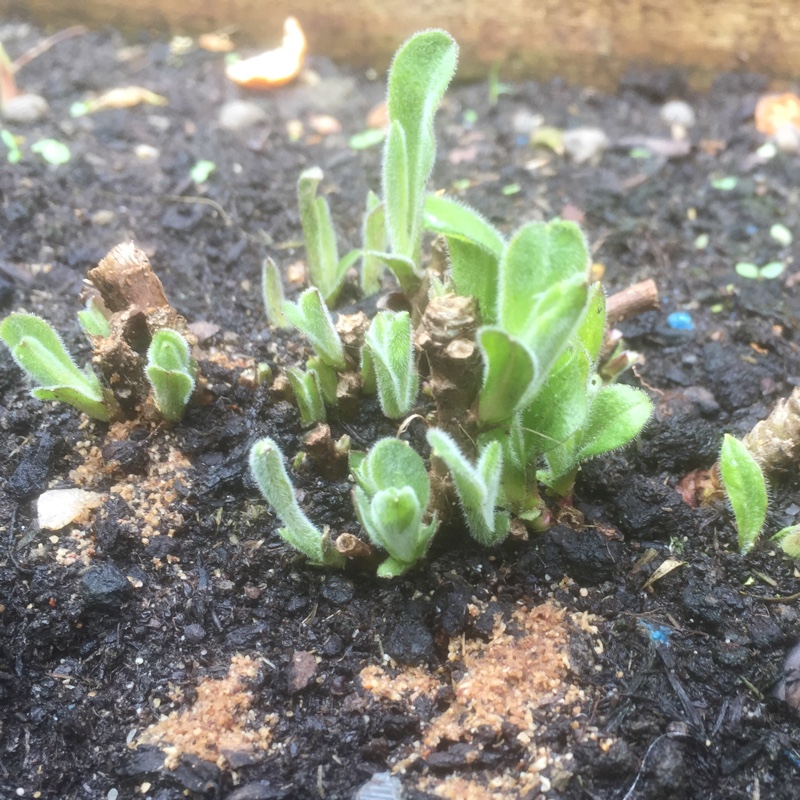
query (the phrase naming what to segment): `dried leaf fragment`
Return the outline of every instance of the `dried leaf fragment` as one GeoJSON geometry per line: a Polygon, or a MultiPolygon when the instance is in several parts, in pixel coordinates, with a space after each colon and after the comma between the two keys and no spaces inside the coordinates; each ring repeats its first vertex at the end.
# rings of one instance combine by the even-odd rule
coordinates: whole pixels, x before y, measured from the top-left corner
{"type": "Polygon", "coordinates": [[[284,23],[284,32],[281,46],[256,56],[233,63],[226,68],[226,76],[235,83],[246,88],[264,89],[284,85],[297,76],[303,66],[306,49],[306,39],[298,21],[293,17],[288,17],[284,23]]]}
{"type": "Polygon", "coordinates": [[[755,125],[757,130],[765,135],[772,136],[781,128],[790,123],[800,130],[800,97],[792,93],[783,94],[774,94],[762,96],[757,102],[755,110],[755,125]]]}
{"type": "Polygon", "coordinates": [[[765,472],[786,472],[800,465],[800,387],[796,387],[788,398],[781,400],[766,419],[756,424],[744,438],[743,443],[765,472]]]}

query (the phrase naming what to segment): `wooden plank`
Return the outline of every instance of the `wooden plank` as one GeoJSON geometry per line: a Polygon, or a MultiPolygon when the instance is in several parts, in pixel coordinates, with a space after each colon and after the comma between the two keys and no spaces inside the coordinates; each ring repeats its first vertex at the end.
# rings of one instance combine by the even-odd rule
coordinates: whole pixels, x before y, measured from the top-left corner
{"type": "Polygon", "coordinates": [[[611,86],[629,65],[686,66],[698,81],[719,70],[749,69],[780,77],[800,76],[800,0],[531,0],[504,0],[502,4],[480,0],[276,0],[77,0],[0,0],[0,12],[6,18],[16,12],[51,27],[82,22],[92,25],[112,24],[125,30],[141,28],[184,33],[201,33],[233,25],[239,31],[238,39],[265,47],[277,43],[285,16],[296,15],[307,34],[311,51],[356,66],[386,67],[397,46],[417,29],[440,26],[451,32],[461,45],[460,78],[484,76],[492,62],[503,62],[503,76],[559,77],[598,86],[611,86]]]}

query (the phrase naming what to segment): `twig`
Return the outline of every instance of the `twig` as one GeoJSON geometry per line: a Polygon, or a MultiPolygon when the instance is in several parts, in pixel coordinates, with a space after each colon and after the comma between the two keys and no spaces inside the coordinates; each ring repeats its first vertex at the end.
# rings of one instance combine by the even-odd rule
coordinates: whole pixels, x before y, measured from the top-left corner
{"type": "Polygon", "coordinates": [[[623,320],[647,310],[654,310],[659,308],[658,289],[654,280],[648,279],[613,294],[607,299],[607,323],[610,327],[623,320]]]}
{"type": "Polygon", "coordinates": [[[82,25],[74,25],[55,33],[20,55],[12,64],[12,70],[15,72],[57,44],[68,39],[85,34],[88,29],[82,25]]]}

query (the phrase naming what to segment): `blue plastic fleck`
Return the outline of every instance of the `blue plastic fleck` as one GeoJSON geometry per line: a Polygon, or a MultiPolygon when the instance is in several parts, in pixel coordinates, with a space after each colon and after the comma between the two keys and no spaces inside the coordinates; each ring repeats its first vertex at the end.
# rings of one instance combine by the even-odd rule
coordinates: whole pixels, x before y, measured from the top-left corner
{"type": "Polygon", "coordinates": [[[747,234],[752,236],[758,232],[758,229],[756,225],[752,224],[748,224],[745,229],[745,231],[747,234]]]}
{"type": "Polygon", "coordinates": [[[654,644],[669,647],[670,643],[669,639],[672,633],[671,629],[667,627],[659,625],[655,625],[643,620],[639,620],[639,624],[646,630],[651,640],[654,644]]]}
{"type": "Polygon", "coordinates": [[[667,318],[667,323],[671,329],[691,331],[694,329],[694,324],[691,316],[688,312],[682,311],[678,311],[670,314],[667,318]]]}
{"type": "Polygon", "coordinates": [[[523,133],[519,133],[515,138],[515,143],[517,147],[527,147],[529,143],[529,136],[523,133]]]}

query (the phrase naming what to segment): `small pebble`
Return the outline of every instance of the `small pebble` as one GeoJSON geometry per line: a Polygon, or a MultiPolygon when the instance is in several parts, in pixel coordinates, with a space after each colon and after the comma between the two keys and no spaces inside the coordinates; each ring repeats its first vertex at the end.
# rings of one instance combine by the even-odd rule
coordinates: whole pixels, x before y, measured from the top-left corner
{"type": "Polygon", "coordinates": [[[696,122],[696,116],[693,108],[687,102],[680,100],[673,100],[666,103],[661,107],[660,114],[661,119],[667,124],[671,126],[680,126],[684,128],[689,128],[694,126],[696,122]]]}
{"type": "Polygon", "coordinates": [[[200,624],[189,624],[184,629],[184,636],[189,642],[198,643],[204,639],[206,634],[205,630],[200,624]]]}
{"type": "Polygon", "coordinates": [[[103,495],[97,493],[75,488],[67,489],[47,490],[37,499],[37,515],[40,528],[47,530],[60,530],[103,502],[103,495]]]}
{"type": "Polygon", "coordinates": [[[35,94],[21,94],[4,103],[2,109],[2,114],[5,120],[12,123],[27,124],[37,122],[46,116],[49,110],[48,102],[42,96],[35,94]]]}
{"type": "Polygon", "coordinates": [[[787,123],[777,128],[772,138],[777,148],[783,153],[790,154],[794,154],[800,151],[800,130],[792,123],[787,123]]]}
{"type": "Polygon", "coordinates": [[[260,106],[253,102],[238,100],[234,100],[224,103],[218,113],[219,124],[221,128],[231,131],[238,131],[250,128],[267,120],[267,114],[260,106]]]}
{"type": "Polygon", "coordinates": [[[401,781],[387,772],[375,773],[370,780],[360,788],[355,797],[355,800],[402,800],[403,796],[401,781]]]}
{"type": "Polygon", "coordinates": [[[692,331],[694,328],[694,324],[691,316],[688,312],[682,311],[678,311],[670,314],[667,318],[667,322],[670,328],[677,330],[681,330],[692,331]]]}
{"type": "Polygon", "coordinates": [[[607,135],[602,129],[591,127],[584,127],[563,131],[562,142],[565,152],[576,164],[595,163],[600,159],[610,143],[607,135]]]}
{"type": "Polygon", "coordinates": [[[110,611],[118,610],[122,604],[132,592],[133,588],[127,578],[117,567],[110,563],[103,563],[89,568],[82,578],[81,583],[81,596],[87,607],[110,611]]]}

